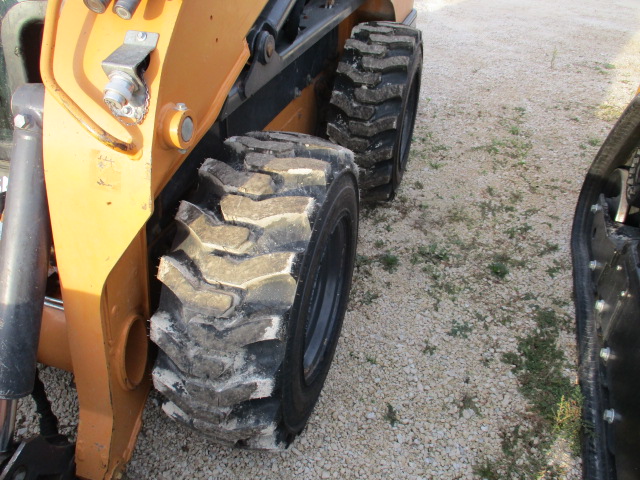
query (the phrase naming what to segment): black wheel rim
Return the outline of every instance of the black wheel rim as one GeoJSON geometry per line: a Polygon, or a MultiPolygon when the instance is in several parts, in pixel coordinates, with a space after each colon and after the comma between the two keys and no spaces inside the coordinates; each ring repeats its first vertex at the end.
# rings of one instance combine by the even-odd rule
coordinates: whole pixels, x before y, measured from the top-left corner
{"type": "Polygon", "coordinates": [[[409,96],[403,112],[401,129],[400,133],[398,151],[398,167],[399,173],[404,172],[408,159],[411,142],[411,138],[413,133],[417,112],[418,95],[420,82],[416,75],[412,81],[409,96]]]}
{"type": "Polygon", "coordinates": [[[342,218],[335,226],[326,243],[313,281],[313,285],[305,329],[305,344],[303,362],[304,381],[310,386],[322,370],[323,360],[332,343],[336,330],[347,270],[348,265],[349,223],[348,218],[342,218]]]}

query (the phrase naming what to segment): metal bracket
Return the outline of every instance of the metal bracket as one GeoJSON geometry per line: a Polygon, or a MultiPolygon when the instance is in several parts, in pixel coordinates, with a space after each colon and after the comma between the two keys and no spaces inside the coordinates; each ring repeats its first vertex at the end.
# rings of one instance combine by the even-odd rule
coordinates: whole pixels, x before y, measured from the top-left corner
{"type": "Polygon", "coordinates": [[[152,51],[156,48],[159,38],[159,33],[136,31],[131,30],[126,33],[124,43],[102,62],[102,67],[105,73],[110,79],[104,91],[104,100],[116,117],[133,119],[133,124],[138,124],[142,122],[148,110],[149,92],[143,76],[143,65],[152,51]]]}

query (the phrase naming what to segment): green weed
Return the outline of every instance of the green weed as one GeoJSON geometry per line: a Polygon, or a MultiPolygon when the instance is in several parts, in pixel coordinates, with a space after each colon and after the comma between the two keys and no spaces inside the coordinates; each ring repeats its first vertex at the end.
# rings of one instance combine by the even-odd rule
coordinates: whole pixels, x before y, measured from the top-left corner
{"type": "Polygon", "coordinates": [[[379,294],[367,290],[363,295],[362,300],[362,304],[366,305],[370,305],[375,300],[379,298],[380,296],[379,294]]]}
{"type": "Polygon", "coordinates": [[[576,385],[571,393],[567,396],[563,395],[561,398],[556,411],[555,423],[553,429],[556,434],[566,439],[569,443],[574,455],[579,456],[581,451],[581,437],[585,427],[582,417],[582,410],[584,399],[581,392],[580,387],[576,385]]]}
{"type": "Polygon", "coordinates": [[[412,264],[416,264],[428,261],[432,263],[445,262],[450,260],[450,251],[445,247],[438,246],[438,243],[433,243],[427,246],[419,246],[417,250],[412,254],[411,261],[412,264]]]}
{"type": "Polygon", "coordinates": [[[505,263],[501,262],[493,262],[488,267],[491,273],[500,279],[504,279],[509,273],[509,268],[505,263]]]}
{"type": "Polygon", "coordinates": [[[559,250],[559,246],[557,243],[553,243],[545,240],[545,244],[543,248],[539,251],[539,255],[544,255],[557,252],[559,250]]]}
{"type": "Polygon", "coordinates": [[[400,260],[397,256],[390,253],[385,254],[380,256],[379,261],[383,268],[385,270],[391,273],[395,272],[400,264],[400,260]]]}
{"type": "Polygon", "coordinates": [[[470,333],[473,331],[473,328],[467,321],[461,322],[457,320],[453,320],[453,325],[451,329],[447,334],[454,337],[468,338],[470,333]]]}
{"type": "Polygon", "coordinates": [[[435,352],[437,347],[434,346],[430,344],[428,340],[425,340],[425,346],[422,350],[423,355],[424,354],[433,355],[435,352]]]}
{"type": "Polygon", "coordinates": [[[562,271],[563,267],[561,263],[557,260],[553,260],[553,266],[549,267],[545,270],[548,275],[552,278],[555,278],[556,275],[562,271]]]}
{"type": "Polygon", "coordinates": [[[465,393],[461,399],[460,408],[459,412],[461,417],[464,410],[470,410],[474,411],[478,415],[480,415],[480,410],[475,402],[474,397],[469,394],[470,393],[465,393]]]}
{"type": "Polygon", "coordinates": [[[508,228],[505,232],[509,238],[513,239],[517,237],[522,237],[534,228],[530,225],[526,223],[524,225],[516,226],[508,228]]]}
{"type": "Polygon", "coordinates": [[[504,362],[513,365],[512,369],[519,379],[521,392],[531,403],[536,413],[551,424],[555,421],[557,410],[563,396],[569,398],[573,390],[571,383],[562,373],[566,362],[563,352],[558,347],[556,342],[559,334],[559,327],[563,321],[558,319],[555,311],[548,309],[538,309],[536,313],[536,328],[528,335],[519,339],[518,343],[517,352],[506,353],[503,357],[504,362]]]}

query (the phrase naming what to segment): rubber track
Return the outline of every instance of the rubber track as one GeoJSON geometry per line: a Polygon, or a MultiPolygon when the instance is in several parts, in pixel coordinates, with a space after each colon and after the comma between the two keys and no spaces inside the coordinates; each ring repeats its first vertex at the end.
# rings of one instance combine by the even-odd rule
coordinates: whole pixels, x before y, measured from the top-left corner
{"type": "Polygon", "coordinates": [[[176,216],[178,232],[172,251],[161,259],[158,277],[164,285],[158,310],[151,319],[151,338],[161,349],[153,371],[154,386],[168,399],[162,408],[172,418],[225,444],[264,449],[281,448],[286,443],[280,430],[279,373],[283,361],[287,335],[286,317],[296,293],[299,262],[311,236],[315,216],[334,177],[347,168],[357,175],[351,152],[330,142],[301,134],[255,132],[247,136],[230,138],[226,143],[230,162],[207,159],[199,170],[199,189],[193,200],[182,202],[176,216]]]}

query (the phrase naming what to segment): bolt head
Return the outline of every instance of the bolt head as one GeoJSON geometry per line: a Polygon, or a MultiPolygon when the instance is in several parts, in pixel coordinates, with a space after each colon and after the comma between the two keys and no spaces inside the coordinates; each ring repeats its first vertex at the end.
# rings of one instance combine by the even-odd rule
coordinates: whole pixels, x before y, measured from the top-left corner
{"type": "Polygon", "coordinates": [[[602,207],[598,204],[593,204],[591,207],[591,212],[595,214],[596,213],[600,211],[601,211],[602,207]]]}
{"type": "Polygon", "coordinates": [[[614,409],[605,409],[603,413],[603,420],[608,423],[610,424],[614,422],[616,415],[616,413],[614,409]]]}
{"type": "Polygon", "coordinates": [[[597,269],[599,265],[599,262],[595,261],[597,260],[593,260],[589,262],[589,269],[593,271],[597,269]]]}
{"type": "Polygon", "coordinates": [[[115,4],[117,5],[114,5],[113,11],[121,18],[125,20],[130,20],[132,17],[132,12],[127,8],[121,5],[115,4]]]}
{"type": "Polygon", "coordinates": [[[136,34],[136,39],[141,42],[146,40],[147,38],[147,33],[145,32],[138,32],[137,36],[136,34]]]}
{"type": "Polygon", "coordinates": [[[611,355],[611,349],[608,347],[601,349],[599,355],[600,357],[605,363],[610,359],[611,355]]]}
{"type": "Polygon", "coordinates": [[[265,47],[265,54],[266,58],[271,58],[275,50],[275,40],[273,36],[269,35],[266,42],[265,47]]]}
{"type": "Polygon", "coordinates": [[[25,129],[29,127],[31,123],[31,118],[27,115],[21,114],[19,114],[14,117],[14,126],[17,128],[21,129],[25,129]]]}
{"type": "Polygon", "coordinates": [[[186,104],[182,103],[177,103],[176,105],[176,109],[179,111],[186,111],[187,109],[187,108],[186,104]]]}
{"type": "Polygon", "coordinates": [[[104,13],[108,4],[110,0],[84,0],[85,5],[92,11],[96,13],[100,14],[104,13]]]}
{"type": "Polygon", "coordinates": [[[596,300],[594,307],[595,311],[599,313],[603,311],[606,305],[604,300],[598,300],[597,302],[596,300]]]}
{"type": "Polygon", "coordinates": [[[187,143],[190,142],[193,136],[194,128],[194,123],[191,117],[187,117],[183,120],[180,132],[181,137],[183,142],[187,143]]]}

